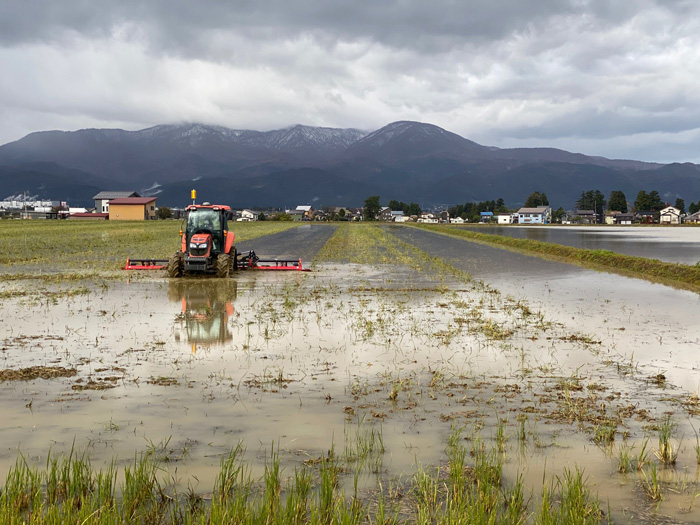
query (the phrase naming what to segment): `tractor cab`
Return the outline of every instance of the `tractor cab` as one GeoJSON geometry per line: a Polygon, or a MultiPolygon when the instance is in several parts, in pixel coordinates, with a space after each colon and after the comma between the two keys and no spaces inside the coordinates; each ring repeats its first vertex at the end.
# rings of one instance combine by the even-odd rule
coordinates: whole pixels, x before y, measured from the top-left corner
{"type": "Polygon", "coordinates": [[[187,212],[187,221],[184,241],[187,246],[183,248],[183,252],[189,251],[190,255],[202,256],[208,254],[209,252],[220,253],[224,244],[224,239],[227,234],[227,216],[228,210],[224,210],[223,207],[213,207],[197,206],[193,205],[188,207],[187,212]]]}
{"type": "Polygon", "coordinates": [[[181,250],[171,257],[168,263],[168,272],[171,277],[179,277],[185,272],[198,272],[215,273],[220,277],[227,277],[231,271],[237,269],[235,247],[233,246],[234,234],[228,231],[227,221],[231,214],[230,206],[205,204],[199,205],[192,204],[186,208],[187,215],[186,220],[181,236],[181,250]]]}

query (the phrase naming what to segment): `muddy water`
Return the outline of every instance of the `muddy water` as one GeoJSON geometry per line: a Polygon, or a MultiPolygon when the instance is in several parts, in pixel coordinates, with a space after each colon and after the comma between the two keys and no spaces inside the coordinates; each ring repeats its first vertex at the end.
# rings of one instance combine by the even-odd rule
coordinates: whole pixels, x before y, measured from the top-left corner
{"type": "Polygon", "coordinates": [[[673,383],[692,393],[700,391],[700,362],[697,351],[700,340],[700,324],[696,321],[700,308],[700,298],[698,294],[640,280],[591,270],[451,238],[416,229],[394,228],[391,232],[429,252],[439,256],[507,294],[527,300],[530,305],[546,313],[547,318],[563,324],[572,330],[594,335],[611,351],[611,359],[634,363],[648,375],[663,373],[673,383]]]}
{"type": "Polygon", "coordinates": [[[481,225],[463,227],[478,232],[555,243],[579,248],[595,250],[607,250],[622,254],[692,265],[700,262],[700,227],[665,227],[595,226],[511,226],[481,225]]]}
{"type": "MultiPolygon", "coordinates": [[[[163,459],[168,473],[199,492],[210,492],[221,456],[242,440],[255,473],[260,474],[272,448],[278,449],[287,475],[306,459],[318,458],[334,445],[339,452],[351,447],[369,429],[380,429],[385,450],[377,469],[383,479],[415,471],[416,465],[436,465],[445,459],[446,440],[454,428],[463,428],[464,437],[494,443],[497,420],[508,422],[505,474],[510,483],[522,472],[528,490],[536,494],[543,478],[579,464],[596,490],[610,499],[614,518],[634,516],[643,499],[636,479],[616,476],[614,453],[592,444],[589,431],[595,420],[568,421],[564,400],[579,399],[595,417],[613,415],[623,407],[632,414],[618,427],[635,447],[654,432],[645,427],[671,410],[681,422],[677,435],[691,436],[690,419],[671,398],[682,397],[678,384],[691,391],[694,373],[681,374],[697,334],[674,319],[696,297],[632,280],[535,259],[411,229],[391,229],[394,234],[485,279],[502,293],[459,280],[403,267],[316,263],[314,272],[241,272],[230,280],[204,279],[170,280],[151,272],[115,282],[84,282],[90,293],[73,296],[61,295],[69,286],[54,285],[32,292],[35,283],[5,283],[4,288],[31,292],[1,301],[0,369],[16,369],[37,365],[76,368],[76,376],[42,380],[0,382],[0,478],[4,476],[20,450],[34,465],[44,465],[49,448],[56,454],[85,449],[96,466],[132,461],[135,451],[154,448],[163,459]],[[668,314],[629,314],[631,300],[641,301],[648,293],[668,309],[668,314]],[[668,362],[667,386],[645,380],[668,362]],[[516,440],[519,416],[528,435],[521,445],[516,440]],[[650,331],[661,331],[661,342],[644,336],[650,331]],[[675,351],[673,361],[657,351],[675,351]],[[591,333],[596,340],[578,338],[591,333]]],[[[679,455],[677,479],[691,485],[695,455],[687,439],[679,455]]],[[[669,491],[665,512],[687,522],[688,493],[669,491]]],[[[278,255],[286,242],[293,257],[301,239],[259,239],[254,246],[278,255]]],[[[310,228],[304,232],[306,246],[321,246],[333,229],[310,228]]],[[[365,487],[374,488],[376,480],[369,476],[365,487]]]]}

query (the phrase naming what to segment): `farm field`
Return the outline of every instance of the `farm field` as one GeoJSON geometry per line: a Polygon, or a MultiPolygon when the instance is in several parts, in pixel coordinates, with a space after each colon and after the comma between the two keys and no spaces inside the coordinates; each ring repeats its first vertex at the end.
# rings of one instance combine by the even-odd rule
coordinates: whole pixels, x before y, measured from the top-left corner
{"type": "Polygon", "coordinates": [[[232,225],[240,252],[253,249],[261,256],[301,257],[312,272],[239,272],[231,279],[199,278],[169,279],[160,271],[124,272],[119,269],[127,256],[167,257],[177,247],[178,222],[114,224],[2,221],[0,225],[0,327],[0,519],[44,516],[47,521],[107,522],[115,518],[195,523],[219,520],[286,523],[342,521],[356,523],[439,522],[548,523],[614,522],[699,523],[700,409],[697,356],[697,293],[516,253],[403,225],[250,223],[232,225]]]}

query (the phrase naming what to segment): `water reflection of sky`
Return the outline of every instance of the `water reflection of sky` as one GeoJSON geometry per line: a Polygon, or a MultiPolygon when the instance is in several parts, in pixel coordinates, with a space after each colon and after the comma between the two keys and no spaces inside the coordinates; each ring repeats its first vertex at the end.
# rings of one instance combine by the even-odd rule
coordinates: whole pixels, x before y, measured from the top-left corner
{"type": "Polygon", "coordinates": [[[478,232],[549,242],[580,248],[608,250],[618,253],[686,264],[695,264],[700,261],[700,228],[690,227],[625,227],[597,226],[556,226],[548,227],[536,226],[463,226],[478,232]]]}
{"type": "Polygon", "coordinates": [[[599,272],[572,265],[545,260],[420,230],[403,228],[392,229],[392,233],[430,253],[446,258],[453,265],[467,271],[473,276],[516,298],[526,299],[533,309],[541,309],[548,320],[560,322],[575,332],[589,334],[602,341],[602,346],[612,358],[641,365],[643,373],[650,375],[663,372],[671,382],[693,392],[700,390],[700,361],[697,350],[700,340],[700,326],[697,322],[697,313],[700,309],[700,296],[695,293],[605,272],[599,272]]]}

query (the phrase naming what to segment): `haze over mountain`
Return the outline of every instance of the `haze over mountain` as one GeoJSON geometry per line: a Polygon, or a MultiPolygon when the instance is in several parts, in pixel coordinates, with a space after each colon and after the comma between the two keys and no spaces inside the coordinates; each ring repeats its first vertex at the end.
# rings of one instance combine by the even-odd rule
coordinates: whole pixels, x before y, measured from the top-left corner
{"type": "Polygon", "coordinates": [[[113,129],[86,129],[72,132],[50,131],[32,133],[15,142],[0,146],[0,188],[7,195],[24,191],[42,198],[68,200],[75,205],[89,205],[91,196],[101,190],[133,190],[158,197],[158,205],[183,206],[189,201],[189,190],[196,187],[199,199],[225,203],[237,207],[268,206],[291,206],[299,204],[360,206],[368,195],[381,195],[383,203],[393,199],[419,202],[423,207],[502,198],[511,206],[519,206],[532,191],[546,192],[553,206],[571,208],[582,191],[598,189],[607,195],[612,190],[622,190],[632,202],[639,190],[656,190],[669,202],[680,196],[688,201],[700,198],[700,166],[693,164],[658,164],[582,155],[552,148],[500,149],[479,144],[431,124],[399,120],[375,131],[301,126],[265,132],[199,124],[163,125],[137,131],[113,129]]]}

